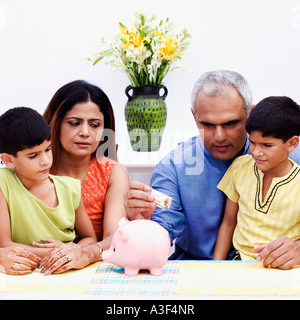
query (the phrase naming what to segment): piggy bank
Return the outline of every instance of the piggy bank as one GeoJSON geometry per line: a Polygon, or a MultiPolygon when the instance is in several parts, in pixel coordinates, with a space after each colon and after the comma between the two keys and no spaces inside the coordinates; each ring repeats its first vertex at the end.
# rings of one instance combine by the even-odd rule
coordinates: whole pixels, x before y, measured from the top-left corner
{"type": "Polygon", "coordinates": [[[170,252],[170,240],[168,232],[156,222],[148,220],[139,220],[129,221],[123,217],[119,222],[119,226],[118,229],[113,236],[110,248],[102,253],[102,259],[123,268],[126,275],[134,276],[138,274],[140,270],[149,270],[151,275],[161,275],[163,272],[163,267],[168,259],[170,252]]]}

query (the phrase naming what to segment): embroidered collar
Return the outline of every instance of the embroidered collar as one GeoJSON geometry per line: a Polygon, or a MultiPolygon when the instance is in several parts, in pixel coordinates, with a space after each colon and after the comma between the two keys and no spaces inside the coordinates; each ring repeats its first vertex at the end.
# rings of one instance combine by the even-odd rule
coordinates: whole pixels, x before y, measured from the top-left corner
{"type": "Polygon", "coordinates": [[[260,177],[259,170],[256,164],[254,164],[254,172],[257,178],[257,184],[255,200],[255,209],[260,212],[267,214],[274,199],[278,190],[281,186],[285,185],[292,181],[299,173],[300,171],[300,167],[296,166],[286,178],[280,181],[273,186],[270,192],[268,192],[269,196],[265,199],[264,203],[261,203],[260,198],[260,196],[262,188],[262,182],[260,177]]]}

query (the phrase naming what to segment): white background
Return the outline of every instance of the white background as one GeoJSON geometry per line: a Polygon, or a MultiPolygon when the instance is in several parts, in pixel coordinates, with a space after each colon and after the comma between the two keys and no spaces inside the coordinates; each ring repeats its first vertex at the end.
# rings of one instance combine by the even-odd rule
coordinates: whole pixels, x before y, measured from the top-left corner
{"type": "Polygon", "coordinates": [[[113,70],[102,62],[95,66],[85,59],[100,50],[100,40],[102,36],[109,39],[117,34],[119,21],[130,27],[136,11],[149,15],[155,14],[162,19],[168,18],[180,28],[186,26],[192,35],[191,45],[181,63],[187,67],[187,71],[175,70],[165,78],[164,83],[169,88],[169,94],[166,100],[168,111],[167,131],[179,130],[183,135],[184,139],[194,134],[196,128],[190,109],[190,96],[192,87],[199,75],[209,70],[220,69],[234,70],[244,75],[251,85],[254,95],[254,103],[269,95],[287,95],[300,103],[300,88],[299,84],[300,68],[300,0],[163,0],[142,1],[138,0],[50,0],[0,0],[0,114],[14,106],[26,106],[34,108],[42,113],[55,91],[64,84],[77,79],[84,79],[101,87],[108,95],[114,107],[117,127],[117,143],[126,144],[129,140],[125,132],[124,106],[127,100],[124,91],[129,82],[125,74],[113,70]]]}

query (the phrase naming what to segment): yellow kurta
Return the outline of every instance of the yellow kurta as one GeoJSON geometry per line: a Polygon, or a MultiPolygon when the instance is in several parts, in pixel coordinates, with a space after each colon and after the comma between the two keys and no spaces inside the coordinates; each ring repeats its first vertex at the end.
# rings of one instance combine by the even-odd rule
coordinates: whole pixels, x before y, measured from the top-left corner
{"type": "Polygon", "coordinates": [[[243,260],[248,260],[255,259],[257,255],[253,252],[253,248],[257,245],[268,243],[280,237],[286,236],[294,240],[300,239],[300,166],[290,160],[293,165],[292,169],[286,176],[278,178],[274,178],[266,196],[263,202],[262,200],[263,172],[258,169],[253,159],[249,154],[236,159],[230,167],[217,187],[225,193],[231,201],[238,203],[239,207],[236,226],[233,237],[233,245],[240,253],[243,260]]]}
{"type": "Polygon", "coordinates": [[[53,182],[59,202],[57,207],[51,208],[29,192],[24,186],[13,170],[6,168],[0,168],[0,187],[8,206],[10,214],[12,241],[28,245],[31,245],[33,241],[40,242],[40,238],[51,238],[65,242],[70,242],[74,240],[75,236],[75,211],[79,206],[81,195],[80,181],[69,177],[59,177],[51,175],[49,177],[53,182]]]}

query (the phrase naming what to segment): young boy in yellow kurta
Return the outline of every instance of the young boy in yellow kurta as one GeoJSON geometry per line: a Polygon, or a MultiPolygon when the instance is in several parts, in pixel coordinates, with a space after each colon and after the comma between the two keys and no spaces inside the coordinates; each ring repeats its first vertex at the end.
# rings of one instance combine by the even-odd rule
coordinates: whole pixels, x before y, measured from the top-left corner
{"type": "MultiPolygon", "coordinates": [[[[78,245],[87,245],[97,240],[94,230],[83,205],[81,198],[80,181],[69,177],[58,177],[48,174],[52,164],[51,135],[49,126],[40,114],[31,108],[20,107],[9,110],[0,116],[0,149],[1,159],[7,167],[0,169],[0,247],[18,246],[23,247],[41,257],[45,256],[51,248],[62,242],[72,242],[75,238],[75,228],[79,237],[78,245]]],[[[69,263],[70,259],[66,256],[61,256],[61,264],[69,263]]],[[[16,264],[18,268],[23,269],[23,264],[16,264]]]]}
{"type": "Polygon", "coordinates": [[[288,97],[270,97],[263,100],[253,108],[247,121],[246,127],[249,137],[251,154],[237,158],[232,164],[218,186],[228,197],[224,216],[218,235],[213,258],[215,260],[225,260],[233,242],[233,244],[242,260],[254,260],[258,255],[252,251],[255,246],[265,244],[283,236],[286,236],[293,240],[298,240],[300,236],[300,166],[289,159],[289,153],[296,149],[299,142],[300,126],[300,106],[288,97]]]}

